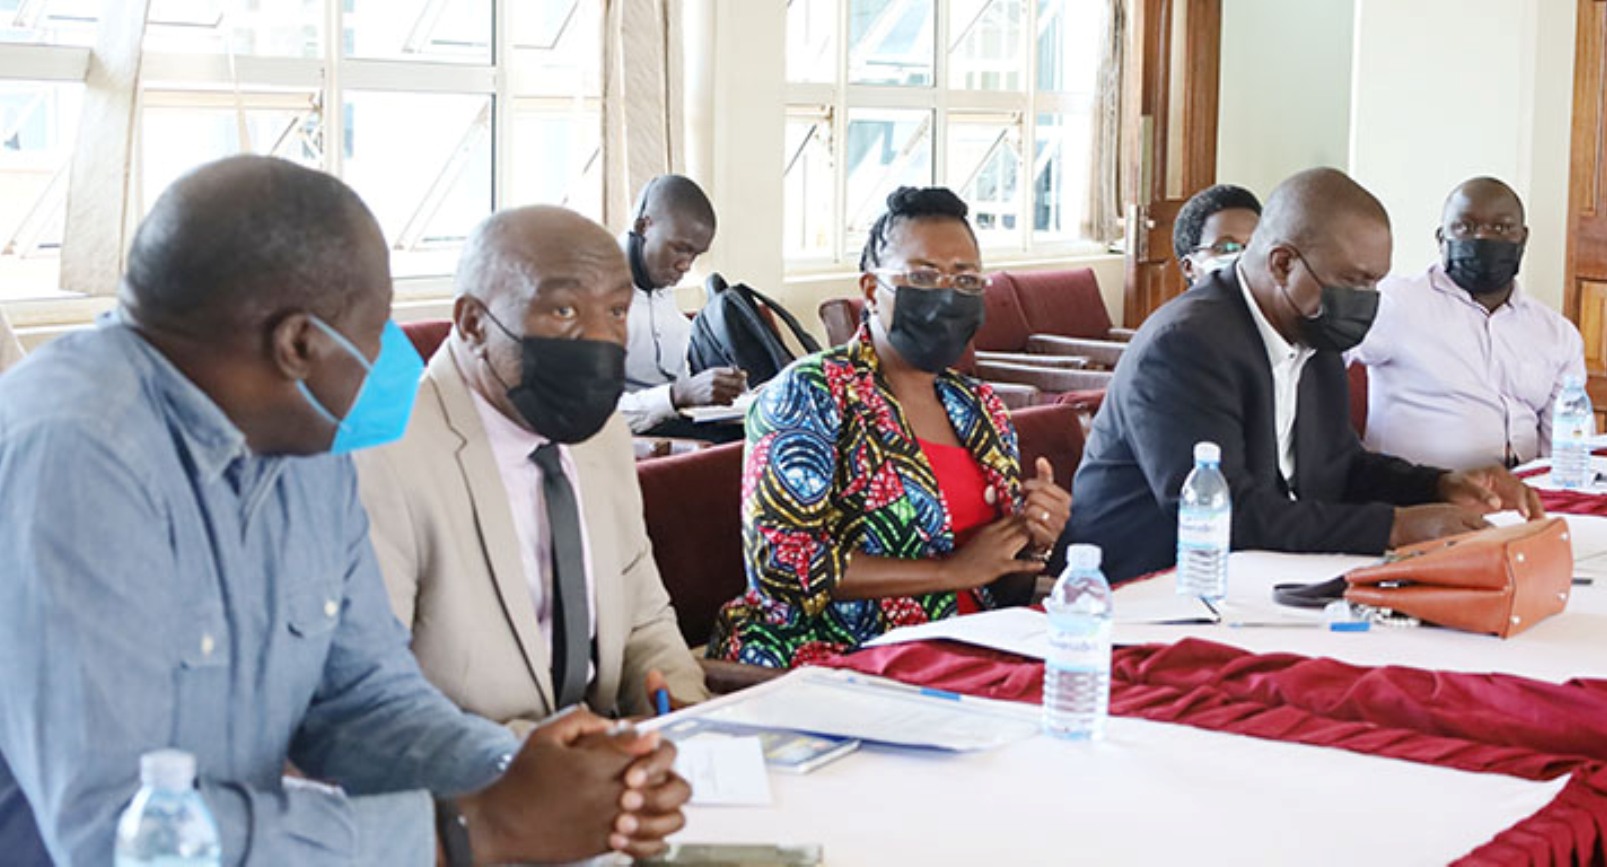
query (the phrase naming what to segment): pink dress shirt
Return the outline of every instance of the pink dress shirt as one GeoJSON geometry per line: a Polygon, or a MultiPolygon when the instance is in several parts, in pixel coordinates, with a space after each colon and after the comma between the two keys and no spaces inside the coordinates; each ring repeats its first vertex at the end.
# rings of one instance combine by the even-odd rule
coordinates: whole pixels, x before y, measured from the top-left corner
{"type": "Polygon", "coordinates": [[[1566,374],[1585,375],[1581,337],[1574,325],[1515,285],[1509,300],[1491,312],[1450,280],[1439,263],[1414,278],[1389,277],[1379,285],[1382,295],[1377,321],[1349,359],[1368,366],[1368,413],[1365,443],[1370,449],[1424,464],[1456,470],[1522,462],[1549,454],[1552,403],[1566,374]]]}
{"type": "MultiPolygon", "coordinates": [[[[547,529],[545,499],[542,494],[542,472],[527,456],[548,440],[509,419],[476,392],[470,390],[506,491],[516,533],[520,541],[519,552],[539,629],[550,653],[553,633],[552,613],[551,536],[547,529]]],[[[588,607],[590,636],[596,636],[596,587],[589,538],[584,531],[584,497],[573,460],[567,447],[560,446],[561,465],[571,484],[582,519],[583,558],[586,572],[587,595],[593,601],[588,607]]],[[[589,677],[596,677],[594,661],[589,669],[589,677]]]]}

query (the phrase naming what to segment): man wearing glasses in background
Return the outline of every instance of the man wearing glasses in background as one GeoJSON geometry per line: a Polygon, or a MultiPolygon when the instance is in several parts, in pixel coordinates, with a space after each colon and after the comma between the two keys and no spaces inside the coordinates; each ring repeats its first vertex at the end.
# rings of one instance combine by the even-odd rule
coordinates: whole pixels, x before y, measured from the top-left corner
{"type": "Polygon", "coordinates": [[[1201,191],[1188,200],[1178,213],[1173,230],[1174,253],[1185,281],[1191,286],[1205,275],[1232,264],[1248,244],[1260,218],[1262,207],[1256,196],[1247,189],[1232,185],[1218,184],[1201,191]]]}
{"type": "Polygon", "coordinates": [[[1368,410],[1365,442],[1370,449],[1454,470],[1496,463],[1511,466],[1549,454],[1552,405],[1567,375],[1585,376],[1580,333],[1564,316],[1522,291],[1516,278],[1528,236],[1523,205],[1513,189],[1495,178],[1481,177],[1462,182],[1447,198],[1436,234],[1442,258],[1417,277],[1392,277],[1380,283],[1381,300],[1376,323],[1349,359],[1369,367],[1368,410]]]}

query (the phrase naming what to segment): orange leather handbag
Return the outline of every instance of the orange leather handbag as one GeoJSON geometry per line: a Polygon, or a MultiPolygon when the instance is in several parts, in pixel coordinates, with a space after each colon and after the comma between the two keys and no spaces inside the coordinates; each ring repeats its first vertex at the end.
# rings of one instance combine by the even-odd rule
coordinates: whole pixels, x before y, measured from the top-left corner
{"type": "Polygon", "coordinates": [[[1572,588],[1573,558],[1568,526],[1562,518],[1554,518],[1483,530],[1397,549],[1383,564],[1354,570],[1347,574],[1344,598],[1353,603],[1388,609],[1446,627],[1508,638],[1565,609],[1572,588]]]}

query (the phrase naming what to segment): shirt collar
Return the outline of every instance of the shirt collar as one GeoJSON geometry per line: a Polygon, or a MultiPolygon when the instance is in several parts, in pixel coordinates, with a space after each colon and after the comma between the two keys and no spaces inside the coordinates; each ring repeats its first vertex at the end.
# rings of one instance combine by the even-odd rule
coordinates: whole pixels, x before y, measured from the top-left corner
{"type": "Polygon", "coordinates": [[[1445,271],[1443,262],[1436,262],[1428,270],[1429,285],[1435,290],[1451,297],[1460,302],[1477,308],[1488,315],[1492,315],[1503,307],[1510,307],[1515,310],[1520,310],[1526,307],[1529,302],[1518,278],[1514,277],[1511,293],[1505,303],[1491,311],[1454,282],[1445,271]]]}
{"type": "Polygon", "coordinates": [[[162,396],[166,414],[175,422],[174,427],[192,458],[200,476],[207,482],[217,481],[232,462],[251,456],[245,436],[209,395],[187,377],[164,355],[135,330],[118,309],[97,318],[97,327],[120,330],[125,333],[148,377],[162,396]]]}
{"type": "Polygon", "coordinates": [[[1275,368],[1296,361],[1315,352],[1309,348],[1291,344],[1281,335],[1262,312],[1251,291],[1241,263],[1236,262],[1234,266],[1240,290],[1264,345],[1271,365],[1275,368]]]}

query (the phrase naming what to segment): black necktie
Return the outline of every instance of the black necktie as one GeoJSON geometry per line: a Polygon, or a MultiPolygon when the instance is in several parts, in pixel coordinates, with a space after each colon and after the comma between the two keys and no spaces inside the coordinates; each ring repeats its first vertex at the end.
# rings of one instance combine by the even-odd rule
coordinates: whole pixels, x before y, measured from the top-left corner
{"type": "Polygon", "coordinates": [[[558,710],[583,700],[587,686],[590,651],[588,604],[580,520],[574,492],[562,468],[557,443],[546,443],[536,448],[529,457],[542,472],[542,484],[548,527],[551,535],[553,608],[552,674],[558,710]]]}

